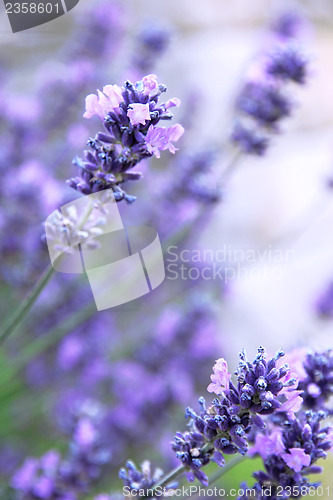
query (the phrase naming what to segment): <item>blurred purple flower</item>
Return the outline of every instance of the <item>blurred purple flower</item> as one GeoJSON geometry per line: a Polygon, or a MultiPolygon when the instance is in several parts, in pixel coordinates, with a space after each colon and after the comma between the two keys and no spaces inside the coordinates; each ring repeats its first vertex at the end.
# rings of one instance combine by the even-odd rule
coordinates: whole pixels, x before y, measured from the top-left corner
{"type": "Polygon", "coordinates": [[[260,433],[256,434],[255,440],[255,444],[249,450],[249,456],[253,456],[257,454],[261,456],[265,460],[269,456],[273,454],[278,455],[285,451],[285,447],[282,438],[282,433],[280,429],[276,427],[272,432],[263,434],[260,433]]]}
{"type": "Polygon", "coordinates": [[[245,153],[252,154],[260,156],[264,155],[269,145],[269,139],[255,130],[246,127],[240,123],[237,123],[233,131],[231,136],[231,140],[241,148],[245,153]]]}
{"type": "Polygon", "coordinates": [[[308,62],[304,55],[293,47],[287,46],[286,47],[278,48],[269,58],[266,70],[268,74],[286,81],[289,80],[301,85],[305,84],[306,79],[308,62]]]}

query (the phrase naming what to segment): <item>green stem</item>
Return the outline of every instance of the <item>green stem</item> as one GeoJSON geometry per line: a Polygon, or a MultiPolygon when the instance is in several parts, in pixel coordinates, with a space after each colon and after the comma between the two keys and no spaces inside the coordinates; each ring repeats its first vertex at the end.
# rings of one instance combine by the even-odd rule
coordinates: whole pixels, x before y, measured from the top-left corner
{"type": "Polygon", "coordinates": [[[173,470],[162,478],[153,488],[153,493],[158,488],[162,488],[176,479],[180,476],[185,472],[185,467],[182,465],[173,470]]]}
{"type": "Polygon", "coordinates": [[[228,462],[223,468],[219,468],[209,479],[209,485],[213,484],[225,474],[236,466],[243,461],[244,461],[245,457],[244,455],[238,455],[233,459],[228,462]]]}
{"type": "MultiPolygon", "coordinates": [[[[54,267],[50,264],[49,264],[29,294],[4,324],[0,331],[0,346],[4,342],[17,327],[32,307],[48,283],[54,272],[54,267]]],[[[88,219],[94,207],[90,199],[78,222],[77,229],[81,230],[88,219]]]]}
{"type": "Polygon", "coordinates": [[[34,304],[54,273],[54,268],[50,263],[37,282],[34,287],[28,295],[14,312],[8,319],[4,324],[0,331],[0,345],[4,342],[17,327],[21,322],[26,315],[34,304]]]}
{"type": "MultiPolygon", "coordinates": [[[[185,471],[186,469],[184,465],[181,465],[174,469],[169,473],[162,478],[153,488],[152,491],[155,492],[157,488],[160,488],[165,486],[182,475],[185,471]]],[[[210,450],[213,445],[213,440],[212,442],[208,442],[203,446],[202,451],[203,452],[210,450]]]]}
{"type": "Polygon", "coordinates": [[[4,372],[2,375],[0,383],[0,395],[2,395],[2,388],[8,386],[8,381],[15,376],[33,359],[44,352],[55,344],[65,336],[69,332],[89,318],[97,311],[91,308],[85,308],[83,311],[81,310],[77,313],[70,316],[63,321],[60,326],[57,326],[51,329],[41,338],[32,343],[25,349],[23,354],[17,357],[13,358],[8,366],[4,365],[4,372]]]}
{"type": "MultiPolygon", "coordinates": [[[[209,479],[209,485],[211,485],[237,465],[243,461],[245,457],[243,455],[239,455],[233,459],[228,462],[224,467],[218,469],[209,479]]],[[[155,492],[159,487],[159,489],[164,487],[181,476],[185,471],[185,466],[181,465],[173,470],[162,478],[154,487],[152,491],[155,492]]],[[[211,443],[207,443],[202,450],[205,451],[211,447],[211,443]]]]}

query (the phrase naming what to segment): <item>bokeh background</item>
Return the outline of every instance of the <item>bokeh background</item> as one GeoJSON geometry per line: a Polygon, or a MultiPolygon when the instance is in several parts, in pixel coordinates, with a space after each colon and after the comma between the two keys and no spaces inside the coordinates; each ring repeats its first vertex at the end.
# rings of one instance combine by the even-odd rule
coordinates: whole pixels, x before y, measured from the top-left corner
{"type": "MultiPolygon", "coordinates": [[[[55,275],[33,310],[1,351],[3,377],[0,381],[0,471],[4,485],[27,456],[39,456],[54,447],[64,454],[83,420],[91,421],[102,443],[112,454],[98,483],[81,498],[92,498],[93,493],[110,487],[110,476],[118,487],[117,470],[128,456],[138,461],[148,457],[167,468],[174,462],[168,444],[177,428],[184,428],[183,409],[205,391],[214,359],[224,355],[235,368],[239,349],[245,347],[251,356],[262,343],[270,353],[279,348],[310,347],[320,350],[331,346],[333,327],[333,266],[332,243],[333,200],[330,182],[333,175],[333,107],[332,90],[333,2],[326,0],[311,2],[273,1],[179,0],[104,2],[82,0],[72,12],[46,25],[13,35],[3,8],[0,17],[0,101],[1,191],[0,230],[1,315],[2,319],[30,289],[49,260],[42,238],[44,220],[51,211],[79,195],[64,184],[66,179],[77,174],[71,160],[84,149],[87,138],[100,130],[98,120],[83,120],[84,96],[105,85],[138,79],[152,71],[168,88],[168,97],[178,96],[183,102],[175,117],[187,129],[175,158],[167,152],[162,159],[147,161],[142,168],[144,179],[127,187],[139,199],[132,205],[120,204],[125,224],[150,223],[158,230],[167,256],[171,241],[179,250],[216,252],[227,247],[233,256],[257,251],[255,262],[245,262],[231,280],[170,280],[170,275],[155,293],[114,310],[97,313],[85,277],[55,275]],[[297,105],[263,158],[242,155],[229,182],[218,191],[218,179],[234,155],[228,139],[234,123],[234,103],[250,63],[264,48],[272,21],[285,12],[298,12],[304,19],[299,41],[310,60],[306,86],[290,91],[297,105]],[[173,240],[185,224],[188,230],[178,243],[173,240]],[[278,261],[266,250],[279,251],[282,258],[278,261]]],[[[224,480],[234,486],[259,465],[251,463],[224,480]]],[[[332,486],[332,459],[328,461],[323,484],[332,486]]],[[[232,260],[224,264],[234,269],[239,263],[232,260]]]]}

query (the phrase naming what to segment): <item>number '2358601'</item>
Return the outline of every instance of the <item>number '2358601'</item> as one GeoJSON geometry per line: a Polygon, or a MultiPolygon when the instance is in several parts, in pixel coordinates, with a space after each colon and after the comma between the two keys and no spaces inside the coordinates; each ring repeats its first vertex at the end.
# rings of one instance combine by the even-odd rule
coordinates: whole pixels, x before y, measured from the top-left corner
{"type": "Polygon", "coordinates": [[[79,0],[36,0],[36,2],[17,1],[9,2],[4,0],[5,7],[13,33],[23,31],[51,21],[63,15],[75,7],[79,2],[79,0]]]}

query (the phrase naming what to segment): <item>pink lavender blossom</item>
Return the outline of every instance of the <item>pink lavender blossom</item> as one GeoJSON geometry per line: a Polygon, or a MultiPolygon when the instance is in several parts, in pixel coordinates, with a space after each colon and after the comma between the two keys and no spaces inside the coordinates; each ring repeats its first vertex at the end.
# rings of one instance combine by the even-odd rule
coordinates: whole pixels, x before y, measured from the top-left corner
{"type": "Polygon", "coordinates": [[[174,154],[177,150],[172,143],[178,141],[184,132],[184,128],[180,124],[176,124],[173,126],[168,128],[162,127],[153,127],[152,124],[149,128],[145,139],[147,146],[148,151],[156,156],[156,158],[160,158],[160,151],[168,150],[174,154]]]}
{"type": "Polygon", "coordinates": [[[96,115],[103,120],[106,115],[110,112],[113,111],[119,107],[119,105],[123,100],[121,88],[116,85],[107,85],[103,87],[103,92],[97,89],[97,94],[89,94],[86,98],[85,102],[86,110],[82,117],[89,119],[96,115]]]}
{"type": "Polygon", "coordinates": [[[149,103],[145,104],[137,103],[132,103],[129,108],[127,115],[129,117],[131,125],[135,126],[140,124],[145,125],[146,121],[149,121],[150,119],[149,103]]]}
{"type": "Polygon", "coordinates": [[[143,77],[142,81],[144,89],[144,94],[149,95],[154,93],[158,91],[158,85],[157,76],[154,74],[150,74],[144,77],[143,77]]]}
{"type": "Polygon", "coordinates": [[[207,387],[208,392],[214,392],[217,396],[223,393],[228,394],[229,392],[229,383],[231,375],[228,370],[227,362],[223,358],[219,358],[213,367],[213,371],[214,373],[210,376],[212,383],[209,384],[208,389],[207,387]]]}
{"type": "MultiPolygon", "coordinates": [[[[289,417],[293,419],[295,418],[295,413],[296,413],[300,410],[303,403],[303,398],[299,395],[303,392],[301,391],[292,391],[294,392],[290,392],[289,394],[289,398],[276,410],[279,412],[286,412],[289,417]]],[[[285,393],[286,396],[288,393],[285,393]]]]}
{"type": "Polygon", "coordinates": [[[181,102],[181,100],[175,97],[170,99],[164,104],[164,108],[167,109],[174,107],[176,107],[180,106],[181,102]]]}
{"type": "Polygon", "coordinates": [[[293,378],[297,379],[298,381],[302,381],[306,376],[306,372],[304,368],[304,360],[306,356],[307,352],[307,348],[298,348],[286,353],[284,360],[289,365],[290,371],[286,376],[286,380],[293,378]]]}
{"type": "Polygon", "coordinates": [[[309,454],[306,454],[304,450],[300,448],[291,448],[288,453],[284,453],[281,455],[286,464],[292,469],[296,472],[301,472],[304,466],[307,467],[311,464],[311,458],[309,454]]]}
{"type": "Polygon", "coordinates": [[[273,454],[278,455],[285,451],[285,447],[283,443],[282,437],[282,433],[280,429],[276,429],[270,434],[257,434],[255,439],[255,443],[253,447],[249,451],[249,455],[252,456],[258,454],[264,459],[273,454]]]}

